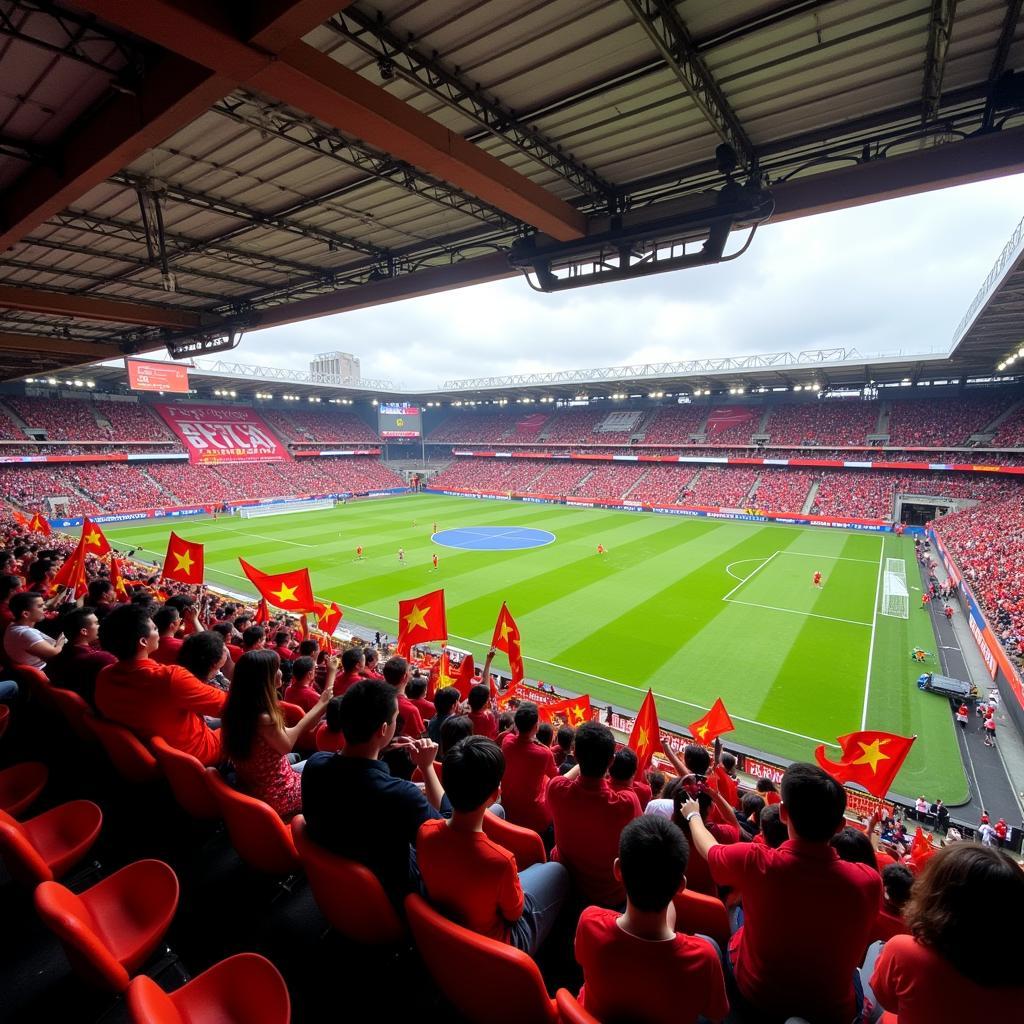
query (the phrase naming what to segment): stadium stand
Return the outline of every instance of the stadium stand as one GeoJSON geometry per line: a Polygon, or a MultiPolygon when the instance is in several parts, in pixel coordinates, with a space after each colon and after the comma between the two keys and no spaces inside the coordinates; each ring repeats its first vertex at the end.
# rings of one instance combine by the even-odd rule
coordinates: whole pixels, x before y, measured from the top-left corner
{"type": "Polygon", "coordinates": [[[610,498],[617,499],[627,497],[635,484],[642,478],[647,468],[641,464],[627,463],[623,464],[609,463],[598,463],[580,483],[576,485],[571,493],[578,497],[610,498]]]}
{"type": "Polygon", "coordinates": [[[903,399],[892,403],[888,425],[889,443],[894,445],[936,447],[950,444],[963,445],[972,434],[980,433],[1009,406],[1009,399],[985,396],[959,399],[943,398],[935,400],[903,399]]]}
{"type": "Polygon", "coordinates": [[[110,424],[110,436],[122,441],[132,441],[171,442],[180,448],[174,435],[155,411],[145,403],[129,402],[121,402],[96,399],[94,403],[95,409],[99,416],[110,424]]]}
{"type": "Polygon", "coordinates": [[[818,399],[813,402],[800,404],[780,403],[773,407],[765,429],[769,435],[771,445],[798,445],[811,444],[821,447],[832,445],[865,445],[869,434],[875,433],[881,408],[879,402],[856,399],[818,399]]]}
{"type": "Polygon", "coordinates": [[[329,411],[300,408],[281,410],[260,407],[259,412],[265,421],[270,426],[288,443],[378,443],[378,436],[363,419],[348,410],[333,409],[329,411]]]}
{"type": "Polygon", "coordinates": [[[702,507],[747,507],[750,503],[747,499],[750,491],[759,475],[756,469],[741,467],[704,466],[682,494],[682,502],[702,507]]]}
{"type": "Polygon", "coordinates": [[[96,418],[92,402],[84,399],[67,399],[57,402],[48,399],[6,395],[4,401],[28,427],[45,431],[47,439],[60,440],[110,440],[112,436],[109,430],[100,426],[96,418]]]}
{"type": "Polygon", "coordinates": [[[707,406],[677,405],[658,409],[655,417],[645,425],[643,445],[660,445],[689,443],[690,435],[698,432],[707,414],[707,406]]]}
{"type": "Polygon", "coordinates": [[[1024,402],[1017,405],[999,425],[990,443],[991,447],[1024,447],[1024,402]]]}
{"type": "Polygon", "coordinates": [[[765,469],[760,475],[755,493],[751,501],[756,508],[769,511],[801,512],[817,474],[809,471],[765,469]]]}

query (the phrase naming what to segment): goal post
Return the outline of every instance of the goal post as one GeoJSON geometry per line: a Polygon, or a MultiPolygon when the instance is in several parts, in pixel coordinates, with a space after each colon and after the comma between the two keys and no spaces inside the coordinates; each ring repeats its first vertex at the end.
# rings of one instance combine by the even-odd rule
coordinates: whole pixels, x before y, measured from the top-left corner
{"type": "Polygon", "coordinates": [[[301,512],[330,509],[335,506],[335,499],[303,499],[249,506],[238,506],[235,510],[241,519],[247,519],[301,512]]]}
{"type": "Polygon", "coordinates": [[[907,619],[909,614],[909,595],[906,577],[906,564],[903,559],[887,557],[883,577],[882,606],[882,614],[892,617],[907,619]]]}

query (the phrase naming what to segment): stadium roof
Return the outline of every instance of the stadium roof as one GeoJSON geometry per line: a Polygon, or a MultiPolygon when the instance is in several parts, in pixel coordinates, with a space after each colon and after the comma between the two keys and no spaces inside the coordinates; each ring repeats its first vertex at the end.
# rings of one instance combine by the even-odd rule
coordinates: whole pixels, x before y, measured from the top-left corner
{"type": "Polygon", "coordinates": [[[725,141],[736,154],[739,176],[770,187],[776,221],[1024,170],[1024,102],[1018,69],[1024,61],[1022,0],[522,0],[516,4],[439,0],[257,0],[240,6],[223,0],[76,0],[7,0],[0,16],[0,346],[7,380],[171,343],[202,349],[237,342],[241,332],[513,275],[506,250],[532,233],[556,245],[593,236],[639,215],[710,203],[726,180],[714,152],[725,141]]]}

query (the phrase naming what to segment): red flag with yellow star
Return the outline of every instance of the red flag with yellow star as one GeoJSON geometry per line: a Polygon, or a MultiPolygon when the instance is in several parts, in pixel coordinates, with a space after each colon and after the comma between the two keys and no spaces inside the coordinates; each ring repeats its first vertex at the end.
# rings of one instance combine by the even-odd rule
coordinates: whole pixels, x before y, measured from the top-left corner
{"type": "Polygon", "coordinates": [[[101,556],[105,555],[111,551],[111,547],[101,528],[86,516],[83,521],[82,536],[85,540],[86,554],[101,556]]]}
{"type": "Polygon", "coordinates": [[[267,574],[250,565],[239,557],[240,564],[246,576],[257,589],[264,600],[278,608],[297,613],[313,611],[316,603],[313,594],[308,569],[304,568],[276,574],[267,574]]]}
{"type": "Polygon", "coordinates": [[[689,730],[694,739],[704,745],[711,745],[717,737],[724,733],[734,731],[734,725],[726,710],[721,698],[718,698],[706,715],[689,726],[689,730]]]}
{"type": "Polygon", "coordinates": [[[317,601],[314,606],[314,613],[317,617],[317,627],[329,636],[333,634],[343,615],[342,609],[334,602],[327,604],[317,601]]]}
{"type": "Polygon", "coordinates": [[[27,529],[31,532],[38,533],[44,536],[50,536],[52,532],[51,526],[46,518],[39,513],[35,513],[29,522],[27,529]]]}
{"type": "Polygon", "coordinates": [[[198,585],[203,583],[204,573],[203,544],[186,541],[171,531],[162,572],[163,579],[188,584],[198,585]]]}
{"type": "Polygon", "coordinates": [[[496,624],[491,643],[492,648],[507,654],[509,662],[513,684],[520,682],[524,677],[524,669],[521,651],[521,636],[518,626],[508,610],[507,605],[503,602],[496,624]]]}
{"type": "Polygon", "coordinates": [[[11,515],[15,522],[21,526],[27,528],[31,526],[32,518],[19,510],[15,509],[11,509],[11,515]]]}
{"type": "Polygon", "coordinates": [[[518,697],[522,688],[522,683],[515,682],[510,684],[503,693],[499,693],[497,700],[498,705],[502,708],[506,707],[511,700],[518,697]]]}
{"type": "Polygon", "coordinates": [[[437,590],[417,598],[399,602],[399,634],[397,644],[397,654],[408,658],[412,645],[434,641],[447,641],[446,613],[443,590],[437,590]]]}
{"type": "Polygon", "coordinates": [[[472,654],[467,653],[463,656],[456,675],[451,684],[458,689],[463,700],[468,700],[470,691],[476,682],[476,672],[474,659],[472,654]]]}
{"type": "Polygon", "coordinates": [[[121,562],[118,558],[112,555],[111,557],[110,576],[110,582],[114,589],[119,600],[127,602],[129,598],[128,590],[124,580],[121,562]]]}
{"type": "Polygon", "coordinates": [[[638,764],[637,772],[642,778],[642,773],[647,770],[655,753],[661,749],[659,721],[652,690],[649,689],[639,711],[627,744],[637,754],[638,764]]]}
{"type": "Polygon", "coordinates": [[[270,622],[269,608],[265,599],[261,599],[258,604],[253,619],[253,624],[258,625],[266,624],[270,622]]]}
{"type": "Polygon", "coordinates": [[[938,852],[927,833],[919,826],[914,835],[910,851],[910,864],[913,871],[918,872],[930,858],[938,852]]]}
{"type": "Polygon", "coordinates": [[[834,762],[825,757],[825,745],[820,745],[815,751],[815,757],[819,765],[840,783],[856,783],[880,799],[886,795],[911,748],[916,737],[907,737],[874,730],[866,730],[838,737],[841,754],[839,762],[834,762]]]}
{"type": "Polygon", "coordinates": [[[591,703],[589,695],[583,695],[557,702],[538,706],[540,721],[554,724],[562,722],[574,728],[591,719],[591,703]]]}
{"type": "Polygon", "coordinates": [[[53,577],[53,590],[64,588],[71,590],[76,600],[86,594],[88,590],[85,569],[85,539],[83,536],[74,550],[65,560],[53,577]]]}

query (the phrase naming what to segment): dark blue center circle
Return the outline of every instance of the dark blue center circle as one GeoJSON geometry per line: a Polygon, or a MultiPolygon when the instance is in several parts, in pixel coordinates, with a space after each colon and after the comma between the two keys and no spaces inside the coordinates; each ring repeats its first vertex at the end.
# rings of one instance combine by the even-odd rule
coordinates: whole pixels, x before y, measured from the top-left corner
{"type": "Polygon", "coordinates": [[[533,528],[509,526],[477,526],[448,529],[440,531],[432,535],[432,540],[442,546],[467,550],[485,550],[500,551],[528,549],[547,545],[555,541],[556,537],[552,532],[533,528]]]}

